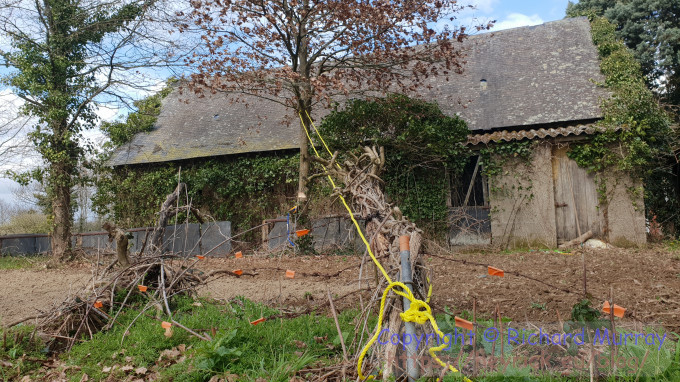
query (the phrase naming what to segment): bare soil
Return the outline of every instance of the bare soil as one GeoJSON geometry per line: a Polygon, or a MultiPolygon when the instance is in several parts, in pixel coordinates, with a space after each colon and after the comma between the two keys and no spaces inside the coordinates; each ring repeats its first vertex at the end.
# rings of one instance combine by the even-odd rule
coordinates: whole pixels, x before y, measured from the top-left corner
{"type": "MultiPolygon", "coordinates": [[[[454,314],[472,310],[473,298],[477,300],[477,312],[480,317],[491,317],[498,303],[503,316],[517,321],[556,322],[558,310],[562,319],[567,319],[573,305],[583,297],[583,272],[581,252],[576,251],[569,255],[554,252],[532,251],[512,253],[470,253],[445,255],[446,259],[425,255],[426,264],[434,269],[433,307],[439,311],[447,305],[454,314]],[[474,265],[469,262],[488,264],[506,271],[505,277],[488,276],[486,266],[474,265]],[[509,272],[541,280],[547,285],[509,272]]],[[[223,269],[230,270],[241,269],[256,276],[221,277],[201,288],[198,294],[219,299],[228,299],[239,295],[271,305],[292,307],[311,306],[327,301],[328,288],[337,297],[359,289],[358,274],[360,256],[345,256],[252,257],[247,255],[242,259],[210,258],[199,262],[199,268],[205,271],[223,269]],[[294,279],[285,277],[285,270],[296,271],[294,279]]],[[[586,250],[587,290],[597,304],[601,304],[613,288],[615,303],[626,308],[628,314],[649,323],[662,324],[677,333],[680,323],[680,255],[658,246],[642,249],[586,250]]],[[[82,264],[61,269],[0,270],[0,324],[5,325],[19,319],[37,314],[64,300],[68,294],[76,292],[87,286],[91,274],[90,265],[82,264]]],[[[336,302],[340,309],[359,306],[356,294],[336,302]]],[[[375,284],[373,266],[368,266],[364,271],[363,287],[375,284]]]]}

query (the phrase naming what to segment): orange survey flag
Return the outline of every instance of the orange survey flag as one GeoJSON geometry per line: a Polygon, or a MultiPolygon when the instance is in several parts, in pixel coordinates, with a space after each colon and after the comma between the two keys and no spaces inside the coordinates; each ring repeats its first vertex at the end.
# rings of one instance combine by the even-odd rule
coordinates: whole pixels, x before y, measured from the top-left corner
{"type": "Polygon", "coordinates": [[[261,318],[251,322],[251,325],[256,325],[265,321],[265,318],[261,318]]]}
{"type": "Polygon", "coordinates": [[[474,328],[473,323],[457,316],[454,317],[455,321],[455,326],[458,327],[469,330],[473,330],[474,328]]]}
{"type": "Polygon", "coordinates": [[[308,234],[311,231],[308,229],[305,229],[301,230],[297,230],[296,233],[297,237],[300,237],[308,234]]]}
{"type": "Polygon", "coordinates": [[[234,270],[233,273],[239,276],[243,274],[243,271],[240,269],[236,269],[238,270],[234,270]]]}
{"type": "Polygon", "coordinates": [[[286,270],[286,272],[285,276],[288,278],[289,278],[293,279],[295,276],[295,271],[290,270],[286,270]]]}
{"type": "MultiPolygon", "coordinates": [[[[615,304],[614,305],[614,313],[613,311],[614,316],[621,318],[623,318],[625,314],[626,309],[622,307],[615,304]]],[[[610,305],[608,301],[605,301],[602,309],[604,313],[609,314],[610,314],[610,305]]]]}
{"type": "Polygon", "coordinates": [[[488,274],[492,276],[504,277],[504,271],[498,268],[492,267],[493,266],[488,266],[488,274]]]}
{"type": "Polygon", "coordinates": [[[164,335],[168,338],[172,337],[173,333],[171,328],[172,324],[170,322],[166,322],[164,320],[161,324],[161,327],[165,329],[165,331],[164,335]]]}
{"type": "Polygon", "coordinates": [[[142,292],[146,292],[148,288],[147,286],[142,285],[138,285],[139,291],[142,292]]]}
{"type": "Polygon", "coordinates": [[[243,258],[243,255],[241,251],[239,251],[235,253],[235,258],[243,258]]]}
{"type": "Polygon", "coordinates": [[[95,309],[96,308],[100,308],[103,307],[103,303],[99,300],[97,300],[94,304],[95,309]]]}
{"type": "Polygon", "coordinates": [[[199,255],[195,256],[200,260],[206,259],[205,258],[205,256],[199,255]]]}

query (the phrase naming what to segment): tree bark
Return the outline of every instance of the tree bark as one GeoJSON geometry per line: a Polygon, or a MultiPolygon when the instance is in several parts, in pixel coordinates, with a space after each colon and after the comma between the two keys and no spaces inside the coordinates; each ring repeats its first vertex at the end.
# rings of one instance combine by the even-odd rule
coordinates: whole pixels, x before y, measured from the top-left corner
{"type": "Polygon", "coordinates": [[[311,121],[307,116],[308,110],[301,111],[302,119],[300,129],[300,154],[299,175],[299,179],[298,200],[305,200],[308,189],[308,181],[310,164],[307,135],[305,131],[305,125],[308,130],[311,126],[311,121]],[[302,124],[304,120],[304,127],[302,124]]]}
{"type": "Polygon", "coordinates": [[[130,260],[128,250],[128,245],[129,241],[127,235],[125,231],[119,228],[114,224],[109,222],[105,222],[102,226],[108,233],[109,238],[109,242],[116,240],[116,249],[118,262],[124,267],[130,266],[130,260]]]}
{"type": "MultiPolygon", "coordinates": [[[[300,26],[299,35],[301,38],[298,61],[299,65],[299,73],[301,74],[302,82],[299,87],[298,93],[298,112],[301,118],[300,135],[300,155],[299,178],[298,201],[303,201],[307,199],[308,181],[310,165],[310,161],[308,149],[308,139],[304,128],[311,129],[311,114],[312,92],[310,81],[309,44],[306,28],[304,22],[300,26]]],[[[305,0],[303,6],[305,10],[309,10],[309,1],[305,0]]]]}
{"type": "Polygon", "coordinates": [[[171,209],[186,187],[185,183],[179,183],[174,192],[168,195],[161,207],[157,224],[151,239],[152,250],[161,250],[165,228],[170,217],[174,216],[176,212],[172,213],[171,209]]]}
{"type": "Polygon", "coordinates": [[[58,164],[52,164],[52,175],[55,180],[52,185],[54,193],[52,203],[53,221],[51,239],[52,258],[57,262],[61,262],[69,260],[72,255],[71,230],[72,226],[71,206],[71,198],[70,175],[63,167],[58,164]]]}

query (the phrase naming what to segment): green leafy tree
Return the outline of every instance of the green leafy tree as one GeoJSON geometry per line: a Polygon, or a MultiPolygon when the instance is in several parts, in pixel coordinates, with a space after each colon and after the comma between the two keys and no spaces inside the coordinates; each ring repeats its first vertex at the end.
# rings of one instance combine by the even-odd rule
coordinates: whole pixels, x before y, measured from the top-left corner
{"type": "Polygon", "coordinates": [[[603,16],[616,25],[616,33],[634,53],[641,66],[643,72],[646,76],[648,86],[656,91],[666,102],[676,106],[680,105],[680,2],[672,0],[581,0],[577,3],[570,2],[567,8],[567,16],[572,17],[585,15],[592,16],[603,16]]]}
{"type": "MultiPolygon", "coordinates": [[[[462,170],[469,154],[468,149],[463,145],[469,132],[466,123],[457,117],[449,117],[444,115],[437,104],[409,98],[404,95],[391,95],[385,98],[363,100],[359,99],[350,100],[343,110],[335,110],[322,121],[320,129],[332,150],[336,150],[340,153],[358,153],[362,146],[373,145],[385,147],[386,157],[386,169],[384,175],[386,194],[392,198],[409,218],[416,219],[422,223],[440,223],[446,219],[447,212],[446,199],[449,186],[447,179],[449,174],[462,170]]],[[[438,224],[439,228],[447,225],[438,224]]]]}
{"type": "Polygon", "coordinates": [[[82,132],[95,126],[98,119],[96,114],[98,102],[107,97],[111,98],[125,81],[118,73],[152,64],[162,45],[159,39],[155,39],[156,49],[151,56],[143,56],[148,52],[139,49],[143,41],[149,41],[152,36],[144,36],[144,18],[155,1],[123,1],[38,0],[34,1],[3,0],[0,7],[4,7],[0,16],[0,32],[12,45],[6,50],[0,50],[1,63],[10,67],[9,74],[2,78],[2,83],[24,100],[23,112],[34,119],[35,126],[30,136],[45,166],[18,178],[27,182],[31,177],[45,181],[47,193],[51,204],[52,238],[52,255],[57,260],[69,259],[71,251],[72,210],[71,206],[72,190],[78,179],[78,169],[93,146],[84,143],[82,132]]]}
{"type": "MultiPolygon", "coordinates": [[[[608,129],[584,143],[572,146],[569,156],[581,166],[596,174],[598,182],[600,207],[605,207],[611,194],[607,190],[606,183],[601,175],[617,171],[623,171],[643,181],[645,207],[648,219],[652,221],[658,215],[658,221],[663,224],[667,234],[676,234],[676,227],[680,227],[680,217],[677,213],[678,207],[677,177],[672,170],[672,164],[676,162],[673,153],[674,136],[668,116],[660,106],[657,99],[651,90],[647,88],[641,68],[632,51],[625,46],[621,38],[617,37],[616,26],[605,18],[594,16],[591,22],[591,33],[600,57],[600,68],[605,78],[604,87],[612,92],[612,96],[602,101],[603,120],[598,123],[608,129]]],[[[638,196],[639,189],[628,190],[633,197],[638,196]]]]}

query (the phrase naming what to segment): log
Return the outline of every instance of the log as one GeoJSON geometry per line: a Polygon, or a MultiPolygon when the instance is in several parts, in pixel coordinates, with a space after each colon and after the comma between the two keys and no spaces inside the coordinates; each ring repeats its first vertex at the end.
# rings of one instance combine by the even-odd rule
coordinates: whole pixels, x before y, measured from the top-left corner
{"type": "Polygon", "coordinates": [[[566,249],[580,244],[584,242],[593,237],[593,232],[590,230],[578,237],[562,244],[558,246],[558,249],[566,249]]]}

